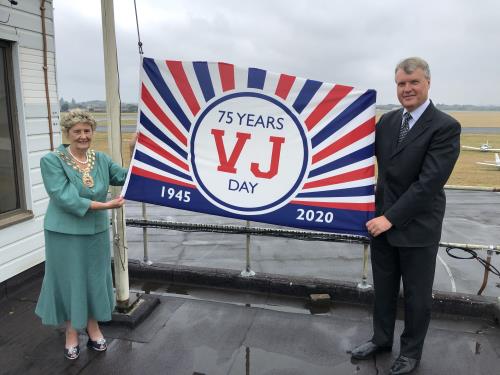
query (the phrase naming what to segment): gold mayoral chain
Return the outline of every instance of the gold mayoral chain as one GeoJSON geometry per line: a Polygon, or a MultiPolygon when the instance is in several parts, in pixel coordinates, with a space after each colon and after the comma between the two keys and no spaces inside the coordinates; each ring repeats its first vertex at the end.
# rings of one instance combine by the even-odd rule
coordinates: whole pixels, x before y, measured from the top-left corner
{"type": "Polygon", "coordinates": [[[68,151],[69,155],[63,152],[58,151],[58,155],[71,167],[75,170],[80,172],[82,176],[82,181],[84,185],[90,188],[94,187],[94,180],[90,173],[94,166],[95,162],[95,151],[89,149],[86,153],[86,161],[82,162],[75,158],[71,153],[69,147],[65,149],[68,151]]]}

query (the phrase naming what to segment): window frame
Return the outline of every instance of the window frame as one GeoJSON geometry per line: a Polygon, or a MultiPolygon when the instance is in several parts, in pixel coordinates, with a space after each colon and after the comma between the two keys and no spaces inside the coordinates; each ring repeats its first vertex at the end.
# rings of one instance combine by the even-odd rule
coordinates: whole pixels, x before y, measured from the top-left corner
{"type": "Polygon", "coordinates": [[[16,178],[15,181],[18,194],[19,203],[19,207],[11,211],[0,213],[0,229],[13,225],[20,222],[32,219],[34,216],[32,211],[28,209],[27,203],[26,188],[24,174],[20,124],[18,116],[16,97],[15,72],[13,55],[14,43],[4,39],[0,39],[0,46],[5,52],[4,67],[6,75],[6,83],[7,117],[11,132],[11,139],[14,149],[13,155],[14,157],[14,165],[16,178]]]}

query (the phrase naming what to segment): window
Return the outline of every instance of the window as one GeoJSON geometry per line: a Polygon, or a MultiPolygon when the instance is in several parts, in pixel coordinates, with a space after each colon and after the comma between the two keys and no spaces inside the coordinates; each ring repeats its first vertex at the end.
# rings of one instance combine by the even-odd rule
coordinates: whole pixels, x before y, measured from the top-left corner
{"type": "Polygon", "coordinates": [[[13,79],[12,54],[12,49],[10,44],[4,41],[0,40],[0,228],[13,222],[25,219],[19,216],[26,216],[26,208],[22,175],[18,125],[15,108],[15,92],[13,79]]]}

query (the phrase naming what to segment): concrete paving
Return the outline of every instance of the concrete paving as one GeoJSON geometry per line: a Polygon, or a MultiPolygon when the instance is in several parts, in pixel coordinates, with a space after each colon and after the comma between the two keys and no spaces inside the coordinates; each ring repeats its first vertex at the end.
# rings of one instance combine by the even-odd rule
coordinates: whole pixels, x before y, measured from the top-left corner
{"type": "MultiPolygon", "coordinates": [[[[75,362],[63,359],[64,333],[62,329],[43,326],[33,312],[40,286],[40,278],[0,301],[0,374],[13,374],[102,374],[153,375],[157,374],[180,375],[225,375],[384,374],[398,354],[399,349],[397,341],[392,351],[366,361],[351,361],[348,351],[368,338],[371,330],[370,312],[366,308],[334,303],[315,316],[307,308],[304,300],[260,294],[247,294],[221,290],[191,289],[168,285],[146,286],[154,294],[160,296],[161,304],[141,325],[134,329],[110,325],[102,327],[108,342],[108,351],[104,353],[91,352],[85,347],[86,335],[80,334],[81,356],[75,362]]],[[[422,362],[415,374],[493,375],[498,373],[500,362],[500,329],[489,321],[473,320],[454,320],[441,316],[432,320],[424,350],[422,362]]],[[[138,281],[131,285],[137,290],[145,289],[145,285],[138,281]]],[[[402,325],[399,319],[396,326],[397,335],[401,333],[402,325]]]]}
{"type": "MultiPolygon", "coordinates": [[[[363,247],[358,244],[346,244],[253,236],[251,240],[251,267],[254,271],[295,276],[316,277],[357,282],[361,279],[363,247]]],[[[148,229],[148,245],[150,257],[153,262],[192,266],[208,267],[241,270],[245,269],[245,236],[214,233],[198,233],[156,229],[148,229]]],[[[443,231],[442,241],[450,242],[500,245],[500,194],[493,192],[459,191],[448,190],[447,195],[448,202],[443,231]]],[[[484,269],[476,260],[460,260],[449,257],[443,248],[439,250],[434,289],[445,292],[476,293],[482,284],[484,269]]],[[[147,205],[148,216],[152,219],[172,220],[191,223],[245,225],[244,221],[213,216],[152,205],[147,205]]],[[[141,228],[127,227],[129,258],[143,259],[143,232],[141,228]]],[[[490,274],[489,281],[483,295],[500,297],[499,278],[490,274]]],[[[136,202],[126,202],[126,216],[132,218],[141,218],[141,205],[136,202]]],[[[492,259],[493,265],[500,269],[500,256],[494,255],[492,259]]],[[[266,227],[265,223],[252,223],[252,226],[266,227]]],[[[479,251],[478,255],[486,258],[486,251],[479,251]]],[[[371,273],[369,264],[369,280],[371,283],[371,273]]],[[[458,251],[454,253],[460,255],[466,255],[458,251]]]]}

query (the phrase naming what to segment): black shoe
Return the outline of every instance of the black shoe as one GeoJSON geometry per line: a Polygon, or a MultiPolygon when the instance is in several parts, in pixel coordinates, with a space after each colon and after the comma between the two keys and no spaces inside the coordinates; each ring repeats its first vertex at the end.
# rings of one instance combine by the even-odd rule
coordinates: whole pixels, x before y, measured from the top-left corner
{"type": "Polygon", "coordinates": [[[78,358],[80,353],[80,349],[78,344],[77,346],[64,349],[64,355],[67,359],[72,360],[74,360],[78,358]]]}
{"type": "Polygon", "coordinates": [[[385,352],[390,352],[393,348],[389,346],[379,346],[375,344],[371,341],[369,341],[355,348],[351,352],[351,357],[355,359],[366,359],[371,357],[378,353],[385,352]]]}
{"type": "MultiPolygon", "coordinates": [[[[101,338],[95,341],[91,340],[90,335],[86,346],[93,350],[97,351],[102,352],[107,350],[107,346],[106,341],[104,338],[101,338]]],[[[87,330],[87,335],[89,335],[87,330]]]]}
{"type": "Polygon", "coordinates": [[[391,367],[388,373],[388,375],[393,375],[408,374],[414,371],[417,367],[419,363],[419,361],[420,360],[407,357],[400,355],[395,361],[391,367]]]}

